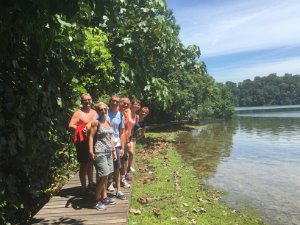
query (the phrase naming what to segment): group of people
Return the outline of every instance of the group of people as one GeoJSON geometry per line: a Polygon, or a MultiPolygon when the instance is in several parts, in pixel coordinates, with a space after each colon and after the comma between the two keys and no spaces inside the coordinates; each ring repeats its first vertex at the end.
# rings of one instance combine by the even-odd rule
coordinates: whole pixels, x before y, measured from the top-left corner
{"type": "Polygon", "coordinates": [[[116,203],[116,198],[125,200],[127,198],[121,190],[121,186],[125,188],[130,188],[129,182],[132,178],[130,173],[136,171],[133,167],[134,154],[136,139],[144,136],[146,124],[144,119],[149,113],[148,107],[141,107],[141,102],[136,99],[122,98],[115,94],[111,96],[108,107],[104,102],[97,103],[96,110],[92,109],[92,97],[89,93],[81,95],[82,108],[74,113],[69,124],[69,129],[74,132],[74,139],[77,155],[77,159],[80,165],[79,176],[82,187],[84,191],[95,190],[95,198],[96,202],[95,206],[97,210],[106,210],[106,205],[111,205],[116,203]],[[115,191],[116,186],[116,193],[115,198],[107,196],[107,191],[115,191]],[[93,182],[93,168],[96,167],[96,183],[93,182]]]}

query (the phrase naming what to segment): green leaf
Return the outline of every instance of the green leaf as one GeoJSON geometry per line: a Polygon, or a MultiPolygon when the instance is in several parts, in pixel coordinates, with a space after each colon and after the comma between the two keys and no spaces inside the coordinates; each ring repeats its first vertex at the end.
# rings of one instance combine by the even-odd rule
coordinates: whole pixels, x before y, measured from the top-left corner
{"type": "Polygon", "coordinates": [[[58,15],[55,15],[55,16],[57,20],[61,25],[63,27],[72,27],[76,26],[62,20],[60,15],[56,14],[58,15]]]}

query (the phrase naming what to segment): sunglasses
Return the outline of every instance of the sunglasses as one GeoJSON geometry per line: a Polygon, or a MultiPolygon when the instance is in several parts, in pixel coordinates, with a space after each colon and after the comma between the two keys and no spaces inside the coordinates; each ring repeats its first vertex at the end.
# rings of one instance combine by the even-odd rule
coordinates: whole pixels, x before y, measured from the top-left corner
{"type": "Polygon", "coordinates": [[[102,108],[100,109],[99,107],[99,110],[98,108],[99,112],[105,111],[106,113],[107,109],[108,108],[102,108]]]}

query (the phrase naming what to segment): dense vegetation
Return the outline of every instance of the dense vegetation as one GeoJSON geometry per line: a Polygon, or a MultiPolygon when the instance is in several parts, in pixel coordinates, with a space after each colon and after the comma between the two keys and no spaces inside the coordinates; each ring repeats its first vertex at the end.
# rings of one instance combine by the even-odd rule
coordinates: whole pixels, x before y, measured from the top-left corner
{"type": "Polygon", "coordinates": [[[252,106],[275,105],[285,105],[300,104],[300,75],[285,74],[284,76],[278,76],[275,74],[271,74],[264,77],[255,77],[253,81],[249,79],[243,81],[237,84],[232,82],[226,82],[226,86],[231,90],[232,94],[233,100],[236,106],[252,106]]]}
{"type": "Polygon", "coordinates": [[[1,147],[0,158],[0,224],[16,223],[30,218],[37,206],[36,200],[52,192],[54,185],[67,177],[68,172],[76,167],[71,139],[71,135],[66,128],[74,109],[79,106],[79,95],[88,91],[96,100],[116,92],[132,97],[137,97],[152,110],[150,118],[154,121],[194,116],[224,118],[232,116],[233,107],[229,90],[222,84],[217,84],[207,71],[204,62],[199,61],[200,51],[198,46],[184,46],[178,38],[179,28],[171,11],[167,8],[164,0],[119,0],[115,1],[103,0],[46,0],[42,1],[28,0],[3,0],[0,4],[0,65],[0,113],[0,143],[1,147]]]}

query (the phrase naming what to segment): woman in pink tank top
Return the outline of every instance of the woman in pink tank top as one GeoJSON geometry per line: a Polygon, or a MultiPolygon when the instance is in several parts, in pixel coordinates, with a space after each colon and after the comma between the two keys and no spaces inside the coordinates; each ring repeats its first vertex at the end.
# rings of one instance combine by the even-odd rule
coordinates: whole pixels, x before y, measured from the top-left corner
{"type": "Polygon", "coordinates": [[[140,108],[140,101],[136,99],[134,99],[131,101],[131,105],[130,109],[125,110],[125,114],[126,112],[128,116],[128,130],[130,143],[129,141],[128,146],[128,150],[129,156],[127,168],[127,173],[131,172],[130,171],[134,172],[135,171],[132,166],[134,153],[136,140],[132,136],[134,128],[135,125],[138,120],[138,116],[136,113],[140,108]]]}

